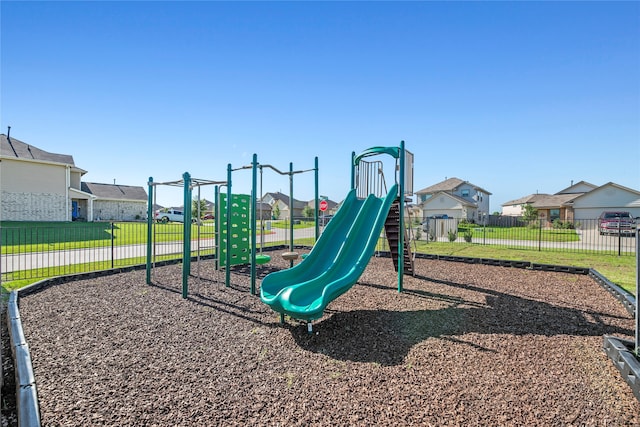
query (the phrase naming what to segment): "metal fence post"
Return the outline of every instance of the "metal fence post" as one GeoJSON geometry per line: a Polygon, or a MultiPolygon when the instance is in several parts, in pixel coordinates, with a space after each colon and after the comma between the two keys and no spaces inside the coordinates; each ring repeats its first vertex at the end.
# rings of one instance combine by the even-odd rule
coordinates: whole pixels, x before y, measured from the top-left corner
{"type": "Polygon", "coordinates": [[[636,226],[636,356],[640,357],[640,303],[637,302],[640,300],[640,226],[636,226]]]}
{"type": "Polygon", "coordinates": [[[115,254],[114,256],[115,251],[114,246],[114,222],[112,221],[110,222],[111,230],[111,267],[113,270],[114,266],[114,260],[115,254]]]}
{"type": "Polygon", "coordinates": [[[538,247],[538,251],[541,251],[542,230],[542,227],[543,219],[539,219],[539,234],[538,247]]]}

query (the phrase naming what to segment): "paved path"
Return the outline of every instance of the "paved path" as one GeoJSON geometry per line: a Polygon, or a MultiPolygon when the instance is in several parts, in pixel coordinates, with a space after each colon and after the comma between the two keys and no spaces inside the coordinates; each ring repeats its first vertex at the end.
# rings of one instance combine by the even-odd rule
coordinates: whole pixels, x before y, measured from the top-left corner
{"type": "MultiPolygon", "coordinates": [[[[86,248],[80,249],[13,254],[1,255],[0,260],[0,272],[4,273],[77,264],[92,263],[141,257],[146,257],[147,246],[145,244],[122,246],[86,248]]],[[[183,245],[181,241],[155,243],[155,256],[181,254],[183,250],[183,245]]],[[[271,234],[264,234],[264,244],[289,240],[289,229],[273,228],[271,234]]],[[[314,228],[294,230],[294,238],[314,237],[314,228]]],[[[215,238],[201,238],[199,247],[203,250],[215,248],[215,238]]],[[[198,247],[198,240],[192,240],[191,250],[196,251],[198,247]]],[[[258,234],[256,244],[260,245],[261,239],[258,234]]]]}
{"type": "MultiPolygon", "coordinates": [[[[108,247],[27,253],[11,255],[1,255],[0,260],[0,273],[4,273],[85,263],[92,263],[141,257],[146,257],[146,244],[108,247]]],[[[494,239],[483,237],[481,231],[476,231],[471,241],[476,244],[510,246],[516,248],[548,249],[552,248],[574,252],[590,250],[607,251],[613,254],[617,253],[620,243],[623,253],[635,253],[636,243],[634,237],[600,236],[597,230],[579,230],[580,240],[575,242],[546,242],[494,239]]],[[[183,249],[182,242],[162,242],[156,244],[155,251],[156,256],[175,254],[181,254],[183,249]]],[[[273,228],[272,233],[264,235],[264,243],[281,242],[289,242],[289,229],[273,228]]],[[[314,228],[294,229],[294,238],[314,237],[314,228]]],[[[215,244],[214,238],[201,238],[199,247],[204,250],[213,248],[215,244]]],[[[197,251],[197,240],[193,240],[191,250],[197,251]]],[[[448,242],[447,237],[438,238],[438,242],[448,242]]],[[[261,237],[257,235],[257,242],[259,247],[261,237]]],[[[463,241],[460,235],[457,241],[463,241]]]]}

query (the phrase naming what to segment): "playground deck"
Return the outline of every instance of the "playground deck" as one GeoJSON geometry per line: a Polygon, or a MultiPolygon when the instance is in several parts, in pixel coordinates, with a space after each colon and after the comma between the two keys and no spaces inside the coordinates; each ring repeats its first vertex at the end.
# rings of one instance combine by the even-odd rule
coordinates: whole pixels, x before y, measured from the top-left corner
{"type": "MultiPolygon", "coordinates": [[[[634,321],[621,304],[587,276],[428,260],[416,260],[416,277],[405,277],[403,294],[396,292],[397,277],[389,258],[373,258],[356,286],[329,305],[323,318],[314,323],[314,334],[309,335],[304,324],[292,321],[280,326],[278,314],[249,293],[249,270],[234,269],[231,288],[224,288],[224,274],[215,275],[210,261],[201,263],[199,273],[207,279],[190,278],[190,298],[182,298],[180,265],[154,268],[154,285],[146,285],[144,270],[73,282],[48,288],[20,299],[21,316],[37,382],[43,425],[531,425],[640,425],[640,405],[601,348],[604,333],[633,340],[634,321]]],[[[259,277],[289,265],[274,252],[271,263],[259,268],[259,277]]]]}

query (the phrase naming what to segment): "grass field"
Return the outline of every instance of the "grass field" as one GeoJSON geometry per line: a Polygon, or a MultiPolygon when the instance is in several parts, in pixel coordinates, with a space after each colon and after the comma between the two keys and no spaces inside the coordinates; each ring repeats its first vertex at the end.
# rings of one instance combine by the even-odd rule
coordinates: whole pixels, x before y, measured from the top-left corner
{"type": "MultiPolygon", "coordinates": [[[[23,253],[39,251],[43,252],[64,249],[92,248],[113,245],[141,244],[147,242],[147,223],[114,223],[104,222],[82,223],[42,223],[2,222],[1,244],[3,254],[23,253]]],[[[454,243],[418,241],[416,251],[421,253],[524,261],[547,264],[594,268],[610,280],[629,291],[635,294],[636,272],[636,258],[632,255],[618,256],[594,252],[588,253],[581,253],[515,248],[504,246],[481,245],[469,243],[454,243]]],[[[163,242],[181,240],[183,232],[183,225],[179,223],[155,224],[154,237],[157,242],[163,242]]],[[[52,276],[111,268],[110,262],[68,266],[58,269],[47,269],[46,276],[52,276]]],[[[41,279],[42,274],[28,274],[31,272],[21,272],[12,275],[10,281],[3,280],[3,289],[15,289],[41,279]],[[39,279],[24,279],[35,276],[39,279]]],[[[199,229],[200,237],[213,236],[214,229],[212,221],[201,226],[192,225],[192,237],[196,238],[199,229]]],[[[295,245],[310,246],[314,245],[314,238],[296,239],[295,245]]],[[[142,264],[145,260],[129,259],[124,265],[121,259],[116,266],[142,264]]],[[[282,221],[271,221],[272,228],[287,228],[289,224],[282,221]]],[[[306,228],[314,226],[313,222],[302,221],[294,228],[306,228]]],[[[573,230],[546,230],[571,237],[573,230]]],[[[268,246],[288,243],[284,242],[269,242],[268,246]]],[[[378,249],[384,250],[385,243],[382,239],[378,249]]],[[[540,231],[521,227],[532,233],[540,231]]]]}

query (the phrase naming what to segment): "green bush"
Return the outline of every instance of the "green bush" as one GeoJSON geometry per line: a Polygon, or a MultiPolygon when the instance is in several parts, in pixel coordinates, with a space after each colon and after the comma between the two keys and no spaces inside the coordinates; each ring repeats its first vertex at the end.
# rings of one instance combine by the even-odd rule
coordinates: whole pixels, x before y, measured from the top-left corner
{"type": "Polygon", "coordinates": [[[472,240],[473,235],[473,231],[470,229],[468,229],[468,230],[464,232],[463,237],[465,241],[466,242],[470,243],[472,240]]]}
{"type": "Polygon", "coordinates": [[[448,233],[448,238],[450,242],[454,242],[457,238],[457,232],[452,230],[449,230],[448,233]]]}
{"type": "Polygon", "coordinates": [[[562,221],[558,219],[555,219],[552,225],[554,229],[575,229],[575,227],[573,223],[569,221],[562,221]]]}

